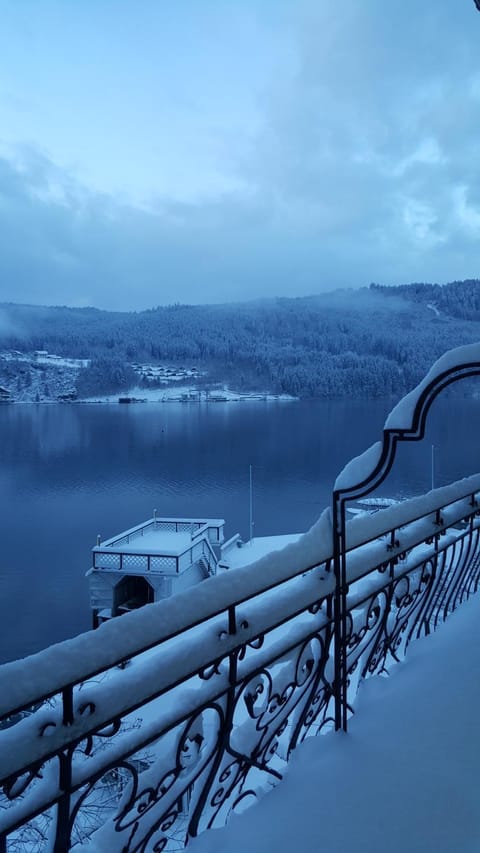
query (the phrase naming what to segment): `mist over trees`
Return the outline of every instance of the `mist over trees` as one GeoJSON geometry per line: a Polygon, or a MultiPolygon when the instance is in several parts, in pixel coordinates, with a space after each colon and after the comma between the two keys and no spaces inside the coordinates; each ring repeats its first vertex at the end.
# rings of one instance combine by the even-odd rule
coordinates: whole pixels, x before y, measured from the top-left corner
{"type": "Polygon", "coordinates": [[[43,349],[65,356],[92,359],[91,366],[79,375],[77,389],[79,396],[123,390],[134,384],[131,362],[170,363],[208,370],[206,383],[223,382],[238,390],[261,390],[310,397],[370,397],[402,394],[416,384],[437,356],[449,348],[480,340],[480,281],[474,280],[445,284],[414,284],[391,287],[374,284],[367,288],[299,298],[280,298],[225,305],[178,305],[128,313],[58,307],[54,308],[13,305],[0,305],[1,325],[0,349],[12,349],[24,352],[43,349]]]}
{"type": "Polygon", "coordinates": [[[421,304],[433,304],[439,312],[452,317],[469,320],[480,320],[480,280],[472,280],[456,281],[444,285],[419,283],[389,287],[376,284],[370,286],[371,290],[384,296],[391,297],[399,296],[413,302],[421,304]]]}

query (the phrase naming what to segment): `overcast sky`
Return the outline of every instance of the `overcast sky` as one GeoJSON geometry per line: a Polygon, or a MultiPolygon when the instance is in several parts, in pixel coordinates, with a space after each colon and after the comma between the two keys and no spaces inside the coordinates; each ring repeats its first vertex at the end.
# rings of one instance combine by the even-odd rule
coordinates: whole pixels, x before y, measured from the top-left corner
{"type": "Polygon", "coordinates": [[[274,295],[301,295],[377,282],[444,281],[480,276],[480,16],[471,0],[80,0],[0,0],[0,300],[5,301],[137,309],[175,302],[218,302],[274,295]]]}

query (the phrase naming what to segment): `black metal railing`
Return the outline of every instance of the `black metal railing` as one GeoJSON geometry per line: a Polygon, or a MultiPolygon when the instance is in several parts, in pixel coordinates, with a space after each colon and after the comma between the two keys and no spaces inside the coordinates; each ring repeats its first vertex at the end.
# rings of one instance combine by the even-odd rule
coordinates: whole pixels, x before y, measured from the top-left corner
{"type": "MultiPolygon", "coordinates": [[[[304,738],[347,725],[361,680],[389,672],[415,639],[430,633],[479,588],[480,578],[480,474],[379,512],[345,522],[345,501],[352,490],[348,470],[338,480],[332,510],[326,510],[313,529],[297,542],[242,569],[221,574],[178,596],[110,621],[96,630],[0,668],[0,779],[4,792],[0,802],[0,851],[11,853],[49,849],[63,853],[91,838],[95,850],[138,852],[182,849],[189,838],[210,827],[224,823],[232,811],[244,808],[281,779],[292,751],[304,738]]],[[[374,469],[383,453],[374,453],[374,469]]]]}
{"type": "MultiPolygon", "coordinates": [[[[263,561],[263,583],[259,582],[257,565],[238,572],[238,590],[234,574],[213,578],[195,590],[196,608],[186,594],[143,610],[123,617],[102,628],[0,670],[1,715],[6,727],[0,732],[0,765],[5,794],[0,804],[0,826],[9,850],[35,849],[37,841],[55,835],[54,851],[66,851],[96,830],[99,849],[120,850],[173,849],[201,830],[225,821],[231,810],[245,805],[281,778],[291,751],[308,736],[330,729],[335,724],[334,577],[328,570],[328,549],[319,565],[301,563],[302,546],[263,561]],[[140,641],[125,640],[125,632],[140,637],[140,641]]],[[[360,680],[389,670],[414,638],[429,633],[478,588],[480,580],[480,480],[479,476],[433,492],[435,506],[420,516],[421,501],[415,499],[402,505],[401,525],[390,523],[398,508],[348,523],[352,541],[347,553],[348,582],[346,644],[348,709],[352,708],[360,680]]]]}

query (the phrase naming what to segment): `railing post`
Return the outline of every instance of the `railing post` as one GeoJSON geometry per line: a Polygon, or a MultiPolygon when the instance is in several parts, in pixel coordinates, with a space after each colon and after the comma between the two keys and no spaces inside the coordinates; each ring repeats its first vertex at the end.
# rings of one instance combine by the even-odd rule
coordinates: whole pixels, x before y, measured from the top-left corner
{"type": "Polygon", "coordinates": [[[65,753],[60,753],[59,757],[60,769],[59,787],[64,792],[57,805],[57,823],[53,853],[67,853],[71,848],[70,805],[70,797],[72,770],[71,766],[72,754],[69,748],[65,753]]]}
{"type": "Polygon", "coordinates": [[[62,699],[63,717],[62,721],[64,726],[68,726],[72,725],[74,720],[73,703],[73,688],[71,685],[62,689],[62,699]]]}
{"type": "Polygon", "coordinates": [[[335,729],[347,731],[347,638],[347,600],[345,537],[345,511],[344,504],[338,493],[334,492],[333,501],[333,558],[335,582],[335,589],[333,606],[334,618],[334,681],[333,685],[335,716],[335,729]]]}
{"type": "MultiPolygon", "coordinates": [[[[215,756],[199,797],[188,828],[187,837],[195,837],[198,833],[199,822],[211,791],[212,786],[222,762],[229,742],[229,737],[232,730],[233,724],[238,676],[238,650],[234,649],[228,653],[228,688],[226,698],[225,715],[215,756]]],[[[228,607],[228,634],[233,637],[237,632],[236,607],[234,603],[228,607]]]]}
{"type": "Polygon", "coordinates": [[[235,605],[231,605],[228,609],[228,632],[231,636],[235,635],[237,630],[236,623],[236,612],[235,605]]]}

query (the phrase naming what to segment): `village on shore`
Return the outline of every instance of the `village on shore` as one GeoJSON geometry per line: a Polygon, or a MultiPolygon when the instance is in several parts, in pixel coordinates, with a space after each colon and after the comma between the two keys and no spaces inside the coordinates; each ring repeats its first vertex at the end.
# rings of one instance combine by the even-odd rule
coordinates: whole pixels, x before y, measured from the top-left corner
{"type": "Polygon", "coordinates": [[[28,353],[12,350],[0,351],[0,402],[7,403],[135,403],[154,402],[209,403],[243,401],[293,400],[297,398],[290,395],[264,392],[241,392],[233,390],[220,383],[205,384],[206,371],[193,367],[132,362],[129,366],[138,380],[135,385],[120,392],[82,396],[78,394],[76,384],[80,372],[90,366],[90,360],[66,357],[53,354],[46,350],[38,350],[28,353]]]}

